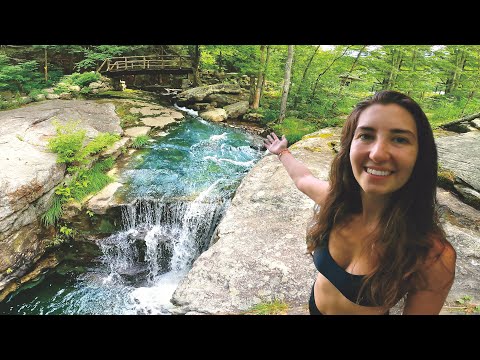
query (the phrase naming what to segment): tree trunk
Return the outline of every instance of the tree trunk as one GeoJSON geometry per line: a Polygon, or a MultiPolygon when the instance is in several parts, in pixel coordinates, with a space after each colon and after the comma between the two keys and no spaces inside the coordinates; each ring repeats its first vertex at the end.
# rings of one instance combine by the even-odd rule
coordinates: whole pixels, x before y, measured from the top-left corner
{"type": "Polygon", "coordinates": [[[293,109],[297,109],[299,98],[300,100],[301,93],[306,76],[314,57],[320,47],[320,45],[318,45],[309,60],[304,70],[303,75],[298,88],[295,95],[294,100],[293,109]]]}
{"type": "MultiPolygon", "coordinates": [[[[363,51],[366,47],[368,45],[363,45],[361,49],[359,51],[350,69],[347,74],[347,78],[348,77],[350,76],[357,65],[360,57],[363,51]]],[[[342,84],[341,84],[336,98],[332,104],[331,108],[331,112],[332,111],[336,108],[338,100],[339,100],[342,92],[345,87],[345,83],[344,83],[342,84]]]]}
{"type": "Polygon", "coordinates": [[[386,85],[386,89],[391,89],[395,86],[397,75],[400,69],[401,65],[403,61],[403,56],[402,52],[400,50],[396,51],[392,51],[392,66],[389,73],[388,78],[386,85]]]}
{"type": "Polygon", "coordinates": [[[480,75],[480,51],[477,50],[477,59],[479,66],[479,72],[478,76],[475,77],[475,80],[473,84],[472,89],[469,94],[469,96],[466,102],[465,103],[461,113],[461,116],[463,116],[465,112],[465,110],[468,104],[473,98],[475,94],[480,75]]]}
{"type": "Polygon", "coordinates": [[[260,101],[261,88],[263,83],[264,72],[265,62],[265,50],[266,46],[261,44],[260,49],[260,64],[257,79],[257,83],[253,100],[252,108],[254,109],[258,109],[260,101]]]}
{"type": "Polygon", "coordinates": [[[193,77],[193,85],[194,87],[201,86],[202,84],[199,74],[199,68],[201,53],[201,49],[200,51],[199,45],[195,45],[194,48],[193,54],[191,54],[192,59],[193,77]]]}
{"type": "Polygon", "coordinates": [[[341,55],[333,59],[333,60],[317,77],[311,94],[310,99],[311,100],[313,100],[315,96],[316,91],[319,81],[320,77],[324,75],[331,67],[337,60],[344,56],[347,51],[351,46],[349,44],[344,50],[341,55]]]}
{"type": "Polygon", "coordinates": [[[44,51],[44,57],[45,61],[44,59],[45,65],[44,64],[45,79],[46,84],[48,81],[48,70],[47,57],[48,59],[47,53],[47,49],[45,46],[44,51]]]}
{"type": "Polygon", "coordinates": [[[464,70],[466,62],[466,52],[464,49],[461,51],[460,58],[458,64],[456,75],[453,82],[453,89],[451,90],[455,90],[457,89],[460,82],[460,78],[462,73],[464,70]]]}
{"type": "Polygon", "coordinates": [[[249,106],[252,107],[255,95],[255,77],[252,75],[249,76],[250,81],[249,88],[250,88],[249,99],[249,106]]]}
{"type": "Polygon", "coordinates": [[[457,49],[455,58],[455,62],[453,71],[451,71],[449,77],[446,81],[445,95],[446,94],[448,94],[452,92],[457,88],[458,84],[458,80],[460,76],[461,71],[462,72],[465,65],[466,57],[465,51],[457,49]]]}
{"type": "Polygon", "coordinates": [[[440,125],[440,128],[446,129],[451,126],[459,123],[473,120],[480,117],[480,113],[474,113],[476,114],[469,115],[456,120],[450,122],[442,125],[440,125]]]}
{"type": "Polygon", "coordinates": [[[263,72],[263,76],[260,93],[260,101],[259,105],[260,105],[262,97],[263,97],[263,91],[265,87],[266,79],[266,74],[268,66],[270,55],[270,45],[267,45],[267,53],[266,57],[265,66],[263,72]]]}
{"type": "Polygon", "coordinates": [[[285,119],[288,96],[290,86],[291,70],[293,60],[294,52],[294,45],[288,45],[288,54],[285,69],[284,81],[281,102],[279,119],[277,120],[281,123],[285,119]]]}

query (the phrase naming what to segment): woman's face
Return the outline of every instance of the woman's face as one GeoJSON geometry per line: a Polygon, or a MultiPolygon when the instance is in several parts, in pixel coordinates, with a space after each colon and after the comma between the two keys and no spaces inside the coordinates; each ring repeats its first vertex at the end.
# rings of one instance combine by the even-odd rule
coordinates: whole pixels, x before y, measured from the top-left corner
{"type": "Polygon", "coordinates": [[[363,110],[359,117],[357,126],[352,141],[350,151],[350,160],[354,176],[361,188],[366,194],[385,195],[391,194],[402,187],[407,182],[411,175],[418,155],[418,137],[416,124],[412,115],[404,108],[396,104],[374,104],[363,110]]]}

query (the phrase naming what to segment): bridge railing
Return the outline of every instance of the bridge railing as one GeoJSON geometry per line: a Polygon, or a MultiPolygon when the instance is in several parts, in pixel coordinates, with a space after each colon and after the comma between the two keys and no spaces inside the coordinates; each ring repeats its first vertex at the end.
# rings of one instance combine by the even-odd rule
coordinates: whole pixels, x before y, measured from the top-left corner
{"type": "Polygon", "coordinates": [[[192,68],[192,60],[190,56],[168,55],[150,55],[146,56],[139,56],[117,57],[108,58],[97,68],[97,72],[110,72],[134,70],[143,70],[175,69],[192,68]]]}

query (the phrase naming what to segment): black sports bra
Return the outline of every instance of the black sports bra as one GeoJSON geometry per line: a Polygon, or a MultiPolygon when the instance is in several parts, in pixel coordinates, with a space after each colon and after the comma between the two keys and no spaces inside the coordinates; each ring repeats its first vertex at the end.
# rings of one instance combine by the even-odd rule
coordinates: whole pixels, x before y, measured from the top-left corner
{"type": "Polygon", "coordinates": [[[314,250],[313,258],[314,264],[318,271],[326,277],[346,298],[352,302],[362,306],[376,306],[370,300],[362,297],[356,301],[362,284],[362,280],[365,275],[355,275],[347,272],[335,262],[330,253],[328,247],[328,240],[325,245],[326,246],[318,247],[314,250]]]}

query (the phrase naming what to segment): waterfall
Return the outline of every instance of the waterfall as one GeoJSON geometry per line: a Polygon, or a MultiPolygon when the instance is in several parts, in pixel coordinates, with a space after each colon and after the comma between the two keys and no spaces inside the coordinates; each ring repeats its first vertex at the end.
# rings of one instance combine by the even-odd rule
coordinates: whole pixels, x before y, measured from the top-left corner
{"type": "Polygon", "coordinates": [[[9,310],[3,313],[46,314],[170,314],[174,305],[169,303],[174,291],[191,268],[194,262],[211,244],[216,229],[225,213],[242,178],[264,154],[253,146],[252,136],[244,132],[226,127],[187,115],[186,119],[175,126],[170,127],[168,134],[149,144],[147,149],[138,151],[121,172],[119,181],[125,185],[118,190],[128,204],[121,207],[121,230],[97,241],[101,253],[92,263],[75,266],[75,274],[66,276],[59,275],[50,282],[46,281],[25,292],[9,303],[9,310]]]}

